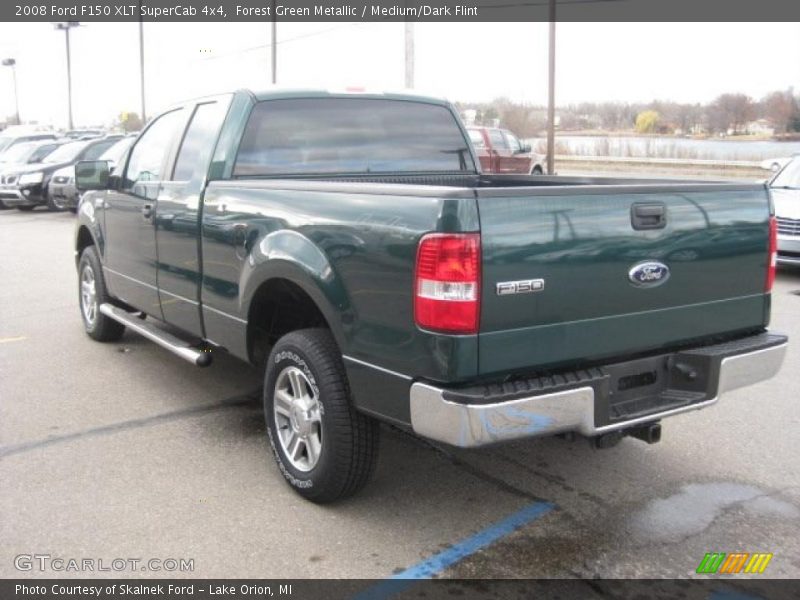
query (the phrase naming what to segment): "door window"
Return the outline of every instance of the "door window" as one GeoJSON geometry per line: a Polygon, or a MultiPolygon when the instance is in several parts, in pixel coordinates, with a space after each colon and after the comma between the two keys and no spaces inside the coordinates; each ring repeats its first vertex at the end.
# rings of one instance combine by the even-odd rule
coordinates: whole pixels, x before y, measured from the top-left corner
{"type": "Polygon", "coordinates": [[[519,153],[521,149],[520,141],[514,135],[509,132],[505,132],[505,136],[507,140],[510,150],[514,153],[519,153]]]}
{"type": "Polygon", "coordinates": [[[197,106],[188,129],[181,144],[172,179],[176,181],[193,181],[206,173],[210,157],[214,147],[216,138],[226,114],[226,106],[218,102],[209,102],[197,106]]]}
{"type": "Polygon", "coordinates": [[[123,190],[143,198],[155,200],[158,193],[158,182],[162,180],[165,160],[175,134],[181,123],[181,116],[182,110],[178,109],[161,116],[145,131],[132,150],[129,159],[123,183],[123,190]]]}
{"type": "Polygon", "coordinates": [[[489,136],[492,146],[497,150],[508,150],[509,148],[505,138],[500,130],[489,130],[489,136]]]}

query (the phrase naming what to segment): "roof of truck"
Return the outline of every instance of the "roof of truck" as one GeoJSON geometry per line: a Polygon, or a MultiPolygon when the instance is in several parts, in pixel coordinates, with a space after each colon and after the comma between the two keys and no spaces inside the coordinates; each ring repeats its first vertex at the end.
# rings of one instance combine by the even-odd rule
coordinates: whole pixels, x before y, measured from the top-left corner
{"type": "Polygon", "coordinates": [[[283,88],[278,87],[256,92],[249,91],[258,101],[278,99],[336,97],[358,97],[374,99],[388,99],[421,102],[440,105],[449,105],[447,99],[415,93],[407,90],[399,91],[381,91],[350,87],[338,89],[300,88],[283,88]]]}

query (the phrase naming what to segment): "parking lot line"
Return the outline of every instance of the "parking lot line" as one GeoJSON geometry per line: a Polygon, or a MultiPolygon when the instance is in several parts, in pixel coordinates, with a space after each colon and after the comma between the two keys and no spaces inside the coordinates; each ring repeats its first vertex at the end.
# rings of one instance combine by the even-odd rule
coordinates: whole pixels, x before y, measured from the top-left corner
{"type": "Polygon", "coordinates": [[[375,600],[396,594],[413,585],[414,580],[429,579],[442,572],[454,564],[492,544],[522,527],[540,518],[554,509],[556,505],[546,502],[534,502],[498,522],[493,524],[456,544],[392,576],[357,595],[355,600],[375,600]]]}

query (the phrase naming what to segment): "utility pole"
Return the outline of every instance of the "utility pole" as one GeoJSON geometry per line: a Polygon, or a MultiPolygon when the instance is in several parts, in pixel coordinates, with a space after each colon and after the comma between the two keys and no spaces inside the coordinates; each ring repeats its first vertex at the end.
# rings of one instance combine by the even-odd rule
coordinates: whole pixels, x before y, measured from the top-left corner
{"type": "Polygon", "coordinates": [[[12,72],[13,85],[14,89],[15,111],[15,125],[21,125],[19,113],[18,94],[16,74],[16,60],[13,58],[7,58],[2,60],[2,66],[7,66],[11,68],[12,72]]]}
{"type": "Polygon", "coordinates": [[[271,79],[273,85],[277,84],[277,25],[276,4],[276,0],[272,0],[272,5],[271,39],[271,79]]]}
{"type": "Polygon", "coordinates": [[[549,0],[549,61],[548,84],[548,118],[547,141],[547,172],[550,176],[554,174],[555,126],[555,71],[556,29],[556,0],[549,0]]]}
{"type": "Polygon", "coordinates": [[[72,104],[72,91],[71,68],[70,39],[70,29],[80,26],[80,22],[57,22],[53,24],[57,30],[61,30],[65,32],[67,71],[68,108],[68,128],[74,130],[72,104]]]}
{"type": "Polygon", "coordinates": [[[145,92],[145,73],[144,50],[143,20],[141,16],[141,1],[139,5],[140,10],[139,31],[139,47],[140,69],[140,82],[141,104],[141,120],[143,126],[147,121],[146,113],[145,92]]]}
{"type": "Polygon", "coordinates": [[[413,22],[407,21],[405,23],[405,87],[409,89],[414,88],[414,26],[413,22]]]}

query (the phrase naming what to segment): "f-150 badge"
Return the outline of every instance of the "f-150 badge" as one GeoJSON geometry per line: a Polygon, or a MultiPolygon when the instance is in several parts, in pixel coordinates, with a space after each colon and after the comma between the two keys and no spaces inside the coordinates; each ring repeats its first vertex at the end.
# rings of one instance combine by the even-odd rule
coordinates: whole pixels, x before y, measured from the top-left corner
{"type": "Polygon", "coordinates": [[[544,279],[531,279],[526,280],[503,282],[498,282],[496,285],[496,291],[497,295],[523,294],[542,291],[544,288],[544,279]]]}
{"type": "Polygon", "coordinates": [[[670,270],[668,266],[660,262],[654,261],[649,261],[636,264],[629,270],[628,277],[633,284],[638,287],[655,287],[666,282],[670,275],[670,270]]]}

